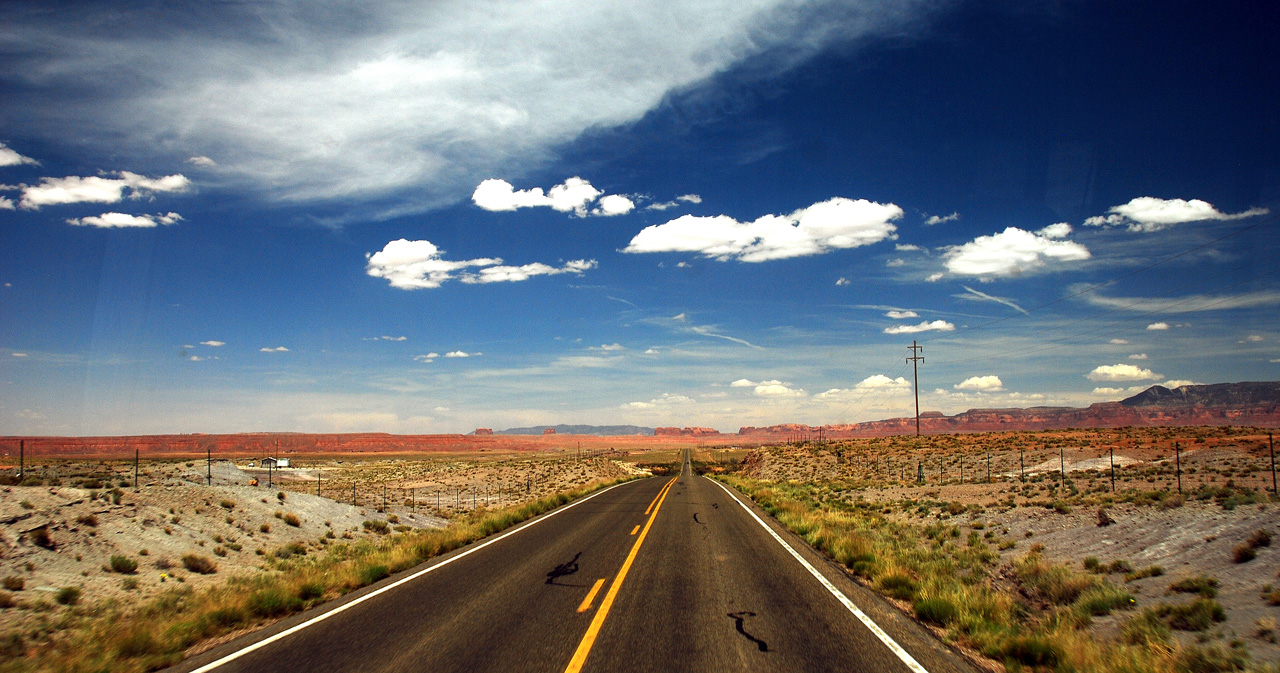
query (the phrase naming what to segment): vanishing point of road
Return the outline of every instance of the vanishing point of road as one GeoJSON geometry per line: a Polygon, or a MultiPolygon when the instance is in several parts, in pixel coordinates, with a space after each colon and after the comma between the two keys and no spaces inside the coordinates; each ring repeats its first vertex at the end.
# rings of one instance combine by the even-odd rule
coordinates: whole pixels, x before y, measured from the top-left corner
{"type": "Polygon", "coordinates": [[[192,657],[172,671],[353,673],[447,671],[560,672],[653,671],[763,671],[970,672],[974,670],[913,622],[849,579],[841,569],[788,532],[741,495],[691,471],[687,455],[679,476],[642,479],[608,488],[500,534],[447,554],[365,589],[192,657]]]}

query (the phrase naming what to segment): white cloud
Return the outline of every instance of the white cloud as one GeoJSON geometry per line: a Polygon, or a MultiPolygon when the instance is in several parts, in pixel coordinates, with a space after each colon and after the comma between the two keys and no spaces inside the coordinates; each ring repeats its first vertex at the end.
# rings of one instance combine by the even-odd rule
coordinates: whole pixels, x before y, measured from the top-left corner
{"type": "Polygon", "coordinates": [[[825,253],[831,250],[853,248],[875,243],[890,237],[897,229],[890,221],[900,218],[904,212],[899,206],[836,197],[783,216],[767,215],[745,224],[725,215],[707,217],[686,215],[666,223],[647,227],[637,234],[623,251],[630,253],[675,252],[693,252],[721,261],[757,262],[825,253]]]}
{"type": "Polygon", "coordinates": [[[217,164],[214,160],[206,156],[198,155],[187,158],[186,162],[194,166],[207,168],[216,166],[217,164]]]}
{"type": "Polygon", "coordinates": [[[956,390],[968,390],[988,392],[998,392],[1004,390],[1003,384],[1000,377],[993,375],[969,377],[960,383],[953,386],[956,390]]]}
{"type": "Polygon", "coordinates": [[[42,178],[39,185],[21,185],[22,197],[19,205],[25,209],[38,209],[43,206],[79,203],[117,203],[126,198],[137,199],[157,193],[171,193],[188,191],[192,181],[180,174],[151,178],[126,171],[103,174],[119,176],[115,177],[92,176],[88,177],[71,176],[60,178],[42,178]]]}
{"type": "Polygon", "coordinates": [[[867,377],[854,386],[858,390],[895,390],[910,389],[911,385],[909,381],[902,377],[892,379],[882,374],[878,374],[867,377]]]}
{"type": "Polygon", "coordinates": [[[899,267],[905,266],[906,262],[900,258],[895,258],[886,261],[886,267],[894,268],[899,267]]]}
{"type": "Polygon", "coordinates": [[[590,129],[608,129],[636,121],[665,101],[749,60],[759,74],[783,72],[834,43],[847,47],[873,36],[900,31],[935,11],[935,3],[913,0],[885,5],[832,3],[800,6],[779,0],[690,3],[641,2],[584,8],[570,3],[517,3],[500,8],[459,0],[414,4],[342,3],[307,12],[294,3],[209,3],[201,10],[200,26],[231,27],[227,30],[199,30],[184,18],[156,15],[138,4],[65,13],[22,12],[6,17],[6,34],[23,36],[6,53],[6,70],[19,85],[6,90],[12,109],[32,109],[52,87],[68,92],[39,124],[47,135],[75,132],[75,144],[117,150],[124,140],[161,156],[174,146],[218,158],[223,179],[255,188],[274,199],[292,202],[321,199],[389,203],[400,213],[453,203],[481,177],[508,166],[535,166],[590,129]],[[148,26],[149,30],[103,31],[104,22],[116,26],[148,26]]]}
{"type": "Polygon", "coordinates": [[[1125,381],[1160,380],[1164,376],[1154,373],[1148,369],[1143,369],[1129,364],[1100,365],[1086,375],[1087,379],[1097,382],[1106,381],[1110,382],[1125,381]]]}
{"type": "Polygon", "coordinates": [[[792,388],[785,384],[778,382],[765,382],[752,390],[756,396],[776,398],[789,397],[798,397],[805,396],[806,392],[802,389],[792,388]]]}
{"type": "Polygon", "coordinates": [[[282,346],[276,347],[264,347],[260,348],[260,352],[270,353],[277,352],[289,352],[289,348],[282,346]]]}
{"type": "Polygon", "coordinates": [[[1168,389],[1173,389],[1189,385],[1204,385],[1204,384],[1191,380],[1170,379],[1161,384],[1168,389]]]}
{"type": "Polygon", "coordinates": [[[935,320],[922,322],[916,325],[899,325],[886,328],[882,331],[887,334],[907,334],[924,332],[929,331],[951,331],[955,330],[955,325],[944,320],[935,320]]]}
{"type": "Polygon", "coordinates": [[[1129,359],[1134,360],[1144,360],[1148,359],[1147,353],[1138,353],[1136,354],[1129,355],[1129,359]]]}
{"type": "Polygon", "coordinates": [[[919,317],[919,314],[912,310],[890,310],[885,315],[890,318],[895,319],[907,319],[919,317]]]}
{"type": "Polygon", "coordinates": [[[493,211],[511,211],[528,207],[549,207],[561,212],[572,212],[581,218],[588,215],[611,216],[627,214],[636,208],[634,201],[626,196],[618,195],[600,196],[604,193],[596,188],[588,181],[575,175],[545,192],[540,188],[517,190],[509,183],[500,179],[486,179],[477,186],[472,195],[472,201],[483,209],[493,211]],[[598,203],[593,210],[588,207],[593,202],[598,203]]]}
{"type": "Polygon", "coordinates": [[[446,281],[458,279],[465,283],[475,284],[522,281],[535,276],[568,273],[580,274],[596,266],[595,260],[573,260],[560,267],[536,263],[519,266],[502,266],[501,258],[483,258],[461,261],[448,261],[442,258],[443,251],[429,241],[411,241],[401,239],[387,243],[381,251],[367,255],[367,273],[371,276],[387,279],[392,287],[403,289],[439,288],[446,281]],[[478,273],[457,273],[469,267],[482,267],[478,273]]]}
{"type": "Polygon", "coordinates": [[[217,347],[226,346],[225,342],[216,340],[208,340],[200,342],[201,345],[212,347],[217,347]]]}
{"type": "Polygon", "coordinates": [[[673,395],[669,393],[663,393],[659,398],[652,399],[647,402],[637,401],[620,405],[620,408],[627,409],[648,409],[667,406],[678,405],[683,406],[697,403],[693,399],[683,395],[673,395]]]}
{"type": "Polygon", "coordinates": [[[1095,395],[1110,396],[1118,396],[1126,393],[1126,390],[1121,388],[1107,387],[1096,387],[1091,393],[1095,395]]]}
{"type": "Polygon", "coordinates": [[[1084,223],[1088,226],[1127,226],[1128,230],[1138,232],[1154,232],[1182,223],[1207,220],[1236,220],[1269,213],[1267,208],[1253,208],[1236,214],[1224,214],[1207,202],[1197,199],[1164,199],[1153,197],[1137,197],[1127,203],[1110,208],[1110,215],[1089,217],[1084,223]]]}
{"type": "Polygon", "coordinates": [[[101,228],[147,228],[173,224],[184,219],[178,213],[170,212],[165,214],[147,215],[134,215],[115,212],[108,212],[98,216],[88,216],[80,218],[71,218],[66,220],[67,224],[78,226],[91,226],[101,228]]]}
{"type": "Polygon", "coordinates": [[[626,350],[625,347],[618,343],[611,344],[606,344],[596,347],[589,347],[587,350],[607,352],[617,352],[626,350]]]}
{"type": "Polygon", "coordinates": [[[702,198],[697,194],[684,194],[676,197],[677,200],[694,204],[699,204],[702,202],[702,198]]]}
{"type": "Polygon", "coordinates": [[[960,275],[983,277],[992,276],[1013,276],[1037,270],[1051,262],[1058,263],[1088,259],[1092,256],[1085,246],[1071,241],[1056,240],[1014,227],[1009,227],[1002,232],[978,237],[972,241],[958,246],[949,246],[944,254],[944,263],[948,271],[960,275]]]}
{"type": "Polygon", "coordinates": [[[935,282],[943,278],[944,274],[940,272],[936,272],[926,277],[926,282],[935,282]]]}
{"type": "Polygon", "coordinates": [[[648,355],[656,355],[660,353],[659,349],[651,347],[645,350],[643,354],[648,355]]]}
{"type": "Polygon", "coordinates": [[[613,216],[626,214],[635,209],[635,203],[630,198],[620,195],[608,195],[599,199],[597,207],[591,211],[593,215],[602,216],[613,216]]]}
{"type": "Polygon", "coordinates": [[[16,209],[15,203],[10,199],[6,197],[0,197],[0,210],[12,210],[16,209]]]}
{"type": "Polygon", "coordinates": [[[923,249],[917,245],[911,244],[895,244],[895,251],[920,251],[923,249]]]}
{"type": "Polygon", "coordinates": [[[28,357],[28,354],[24,352],[12,352],[9,354],[13,357],[21,358],[25,358],[28,357]]]}
{"type": "Polygon", "coordinates": [[[198,362],[206,360],[208,358],[195,355],[192,355],[187,358],[189,361],[198,362]]]}
{"type": "Polygon", "coordinates": [[[1264,337],[1260,335],[1250,335],[1246,337],[1246,341],[1251,343],[1256,342],[1260,342],[1264,341],[1264,337]]]}
{"type": "Polygon", "coordinates": [[[1155,323],[1149,324],[1146,326],[1146,330],[1153,331],[1162,331],[1170,329],[1170,325],[1165,322],[1157,322],[1155,323]]]}
{"type": "Polygon", "coordinates": [[[962,298],[968,299],[989,301],[1001,304],[1012,308],[1023,314],[1028,314],[1028,312],[1011,300],[1007,298],[999,297],[982,292],[966,286],[962,285],[962,288],[969,294],[965,295],[956,295],[962,298]]]}
{"type": "Polygon", "coordinates": [[[383,335],[377,338],[380,340],[399,342],[407,341],[407,337],[402,335],[396,336],[383,335]]]}
{"type": "Polygon", "coordinates": [[[38,161],[22,155],[7,146],[3,143],[0,143],[0,167],[12,166],[26,164],[38,165],[38,161]]]}
{"type": "Polygon", "coordinates": [[[1064,222],[1060,222],[1042,228],[1037,233],[1045,238],[1054,239],[1061,239],[1071,234],[1073,230],[1069,223],[1064,222]]]}
{"type": "Polygon", "coordinates": [[[730,387],[753,387],[760,384],[756,383],[744,378],[736,380],[730,383],[730,387]]]}
{"type": "Polygon", "coordinates": [[[482,355],[481,353],[470,353],[459,350],[446,352],[444,356],[446,358],[463,358],[476,357],[482,355]]]}
{"type": "Polygon", "coordinates": [[[667,210],[678,205],[677,201],[667,201],[665,202],[657,202],[651,203],[646,206],[646,210],[663,211],[667,210]]]}
{"type": "Polygon", "coordinates": [[[424,354],[414,355],[412,359],[419,362],[426,363],[430,363],[439,357],[439,353],[431,352],[430,353],[424,354]]]}
{"type": "Polygon", "coordinates": [[[836,286],[847,286],[851,284],[851,282],[848,278],[840,277],[835,283],[836,286]]]}
{"type": "Polygon", "coordinates": [[[947,222],[958,220],[959,218],[958,212],[954,212],[949,215],[943,216],[934,215],[926,218],[924,223],[928,226],[931,226],[947,222]]]}
{"type": "Polygon", "coordinates": [[[1102,296],[1092,292],[1082,295],[1087,302],[1093,305],[1145,313],[1157,312],[1174,313],[1185,313],[1248,308],[1256,308],[1280,305],[1280,291],[1270,290],[1262,290],[1239,294],[1203,295],[1199,294],[1180,297],[1153,297],[1149,298],[1133,297],[1112,297],[1102,296]]]}
{"type": "Polygon", "coordinates": [[[1112,338],[1108,343],[1115,345],[1126,345],[1130,343],[1128,340],[1121,338],[1112,338]]]}

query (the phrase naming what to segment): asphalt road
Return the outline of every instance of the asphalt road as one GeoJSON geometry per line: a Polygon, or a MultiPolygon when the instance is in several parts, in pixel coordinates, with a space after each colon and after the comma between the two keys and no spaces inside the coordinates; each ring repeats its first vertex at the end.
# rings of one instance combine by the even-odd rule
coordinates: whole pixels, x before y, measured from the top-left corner
{"type": "Polygon", "coordinates": [[[306,671],[310,673],[430,671],[885,671],[973,671],[916,625],[859,586],[760,511],[711,480],[693,475],[687,468],[678,477],[652,478],[626,483],[559,509],[495,541],[482,541],[341,599],[187,660],[173,671],[306,671]],[[876,626],[870,627],[836,595],[846,596],[876,626]],[[794,554],[769,533],[769,528],[796,550],[794,554]],[[399,585],[364,598],[397,581],[399,585]],[[894,643],[909,655],[895,654],[894,643]]]}

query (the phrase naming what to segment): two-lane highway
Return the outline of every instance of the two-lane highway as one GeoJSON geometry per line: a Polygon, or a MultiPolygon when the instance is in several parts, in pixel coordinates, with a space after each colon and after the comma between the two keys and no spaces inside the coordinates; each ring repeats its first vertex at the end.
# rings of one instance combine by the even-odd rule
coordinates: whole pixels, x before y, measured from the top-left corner
{"type": "Polygon", "coordinates": [[[835,568],[760,515],[720,484],[692,474],[687,460],[677,477],[644,479],[610,488],[547,514],[507,533],[456,551],[370,588],[185,661],[175,671],[322,671],[329,672],[468,671],[858,671],[957,671],[969,668],[903,618],[868,596],[835,568]],[[855,598],[893,633],[866,619],[844,596],[855,598]]]}

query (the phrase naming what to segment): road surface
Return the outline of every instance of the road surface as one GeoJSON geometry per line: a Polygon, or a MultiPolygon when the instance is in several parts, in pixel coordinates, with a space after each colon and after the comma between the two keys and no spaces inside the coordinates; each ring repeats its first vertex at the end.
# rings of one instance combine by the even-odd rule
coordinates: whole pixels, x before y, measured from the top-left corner
{"type": "Polygon", "coordinates": [[[187,660],[172,671],[351,673],[445,671],[561,672],[650,671],[784,671],[972,672],[970,667],[916,625],[854,583],[837,568],[736,493],[691,472],[687,462],[679,476],[649,478],[616,486],[564,507],[509,532],[453,552],[363,590],[187,660]]]}

